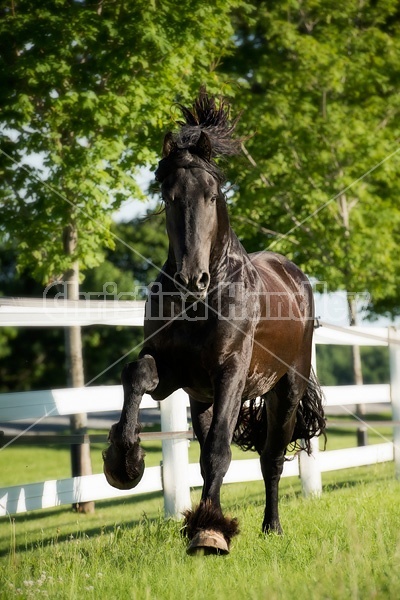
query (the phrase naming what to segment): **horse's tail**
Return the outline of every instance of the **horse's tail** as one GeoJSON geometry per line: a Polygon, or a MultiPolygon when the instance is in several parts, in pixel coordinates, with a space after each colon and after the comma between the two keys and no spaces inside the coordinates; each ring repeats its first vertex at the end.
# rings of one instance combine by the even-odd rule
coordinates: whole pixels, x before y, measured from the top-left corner
{"type": "Polygon", "coordinates": [[[233,442],[239,446],[242,450],[247,451],[254,450],[261,454],[266,442],[267,430],[267,415],[265,397],[261,397],[255,399],[249,400],[242,404],[233,437],[233,442]]]}
{"type": "Polygon", "coordinates": [[[291,442],[293,443],[292,449],[305,449],[309,456],[312,450],[310,441],[313,437],[317,437],[323,435],[326,442],[326,433],[325,435],[326,422],[323,405],[324,398],[322,390],[312,368],[306,390],[297,408],[296,423],[291,442]]]}
{"type": "MultiPolygon", "coordinates": [[[[307,453],[311,454],[311,446],[310,441],[313,437],[322,435],[326,438],[325,431],[326,423],[323,406],[323,396],[321,388],[312,369],[307,387],[297,409],[296,422],[290,445],[291,450],[305,449],[307,453]]],[[[242,405],[232,441],[244,450],[256,450],[260,455],[265,446],[267,434],[267,412],[266,405],[269,395],[277,393],[272,389],[262,397],[247,401],[242,405]]]]}

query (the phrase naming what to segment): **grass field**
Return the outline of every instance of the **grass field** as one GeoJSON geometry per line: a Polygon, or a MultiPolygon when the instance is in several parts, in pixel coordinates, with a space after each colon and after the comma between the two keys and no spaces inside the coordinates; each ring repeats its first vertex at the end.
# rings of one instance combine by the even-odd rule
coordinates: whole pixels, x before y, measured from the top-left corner
{"type": "Polygon", "coordinates": [[[163,520],[161,495],[152,495],[141,501],[98,502],[95,515],[77,515],[67,507],[17,516],[14,523],[2,520],[0,542],[0,598],[66,598],[205,599],[283,599],[297,597],[336,599],[400,598],[400,538],[399,483],[393,480],[393,464],[343,472],[327,478],[321,499],[303,500],[297,478],[282,481],[281,510],[285,535],[266,537],[260,533],[263,505],[262,483],[230,485],[224,488],[224,505],[230,514],[238,516],[242,531],[233,543],[231,555],[224,557],[188,557],[185,552],[186,542],[180,537],[180,523],[163,520]]]}
{"type": "MultiPolygon", "coordinates": [[[[264,536],[260,531],[264,502],[262,482],[227,485],[223,487],[223,504],[228,514],[239,517],[241,533],[233,542],[231,554],[227,556],[188,557],[185,552],[186,544],[180,533],[180,522],[164,521],[162,494],[153,494],[124,500],[97,502],[94,515],[77,515],[68,506],[45,511],[38,511],[0,520],[0,598],[123,599],[216,599],[220,600],[309,598],[314,599],[400,599],[400,483],[394,480],[394,465],[391,463],[323,475],[324,492],[320,499],[302,499],[299,478],[285,478],[281,484],[281,515],[285,536],[264,536]]],[[[10,453],[0,452],[1,467],[8,484],[29,480],[69,475],[68,450],[23,447],[9,447],[10,453]]],[[[159,444],[147,447],[147,465],[159,462],[159,444]]],[[[93,452],[95,471],[100,466],[100,447],[93,452]]],[[[341,440],[335,440],[335,433],[329,440],[329,448],[342,446],[341,440]]],[[[193,443],[190,450],[192,461],[197,457],[198,449],[193,443]]],[[[193,494],[194,503],[200,497],[197,489],[193,494]]]]}

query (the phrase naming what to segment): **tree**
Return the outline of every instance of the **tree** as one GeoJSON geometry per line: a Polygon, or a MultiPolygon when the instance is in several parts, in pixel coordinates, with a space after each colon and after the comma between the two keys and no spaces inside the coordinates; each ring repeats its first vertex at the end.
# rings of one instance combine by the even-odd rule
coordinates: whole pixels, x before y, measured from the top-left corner
{"type": "MultiPolygon", "coordinates": [[[[137,218],[130,222],[114,224],[111,231],[117,236],[119,242],[114,250],[107,250],[105,259],[100,266],[87,271],[85,279],[81,286],[81,293],[101,298],[104,292],[111,292],[117,300],[139,300],[144,299],[146,289],[155,279],[167,256],[168,244],[163,215],[152,216],[150,211],[146,219],[137,218]],[[152,264],[148,263],[143,257],[150,256],[152,264]]],[[[85,328],[83,334],[84,354],[88,379],[96,378],[94,385],[116,384],[119,380],[122,362],[114,364],[119,357],[125,357],[125,361],[135,359],[139,353],[143,336],[142,328],[122,327],[93,326],[85,328]]]]}
{"type": "Polygon", "coordinates": [[[209,7],[199,0],[181,3],[179,11],[174,10],[174,3],[166,1],[160,7],[142,1],[113,3],[105,2],[46,0],[39,5],[32,0],[3,3],[0,38],[4,54],[0,69],[1,84],[0,91],[2,151],[2,224],[7,233],[19,239],[19,263],[31,269],[34,275],[44,281],[62,276],[77,259],[82,270],[100,263],[104,246],[112,247],[114,243],[110,232],[111,214],[126,197],[144,197],[135,179],[138,167],[155,163],[174,101],[193,93],[204,80],[215,90],[220,82],[214,68],[231,44],[232,30],[229,19],[230,8],[238,3],[219,0],[209,7]],[[78,232],[78,242],[72,254],[64,251],[62,233],[67,226],[78,232]],[[43,166],[29,167],[31,154],[41,156],[43,166]]]}
{"type": "MultiPolygon", "coordinates": [[[[77,299],[81,271],[99,264],[105,247],[112,247],[114,243],[110,230],[112,213],[127,196],[142,196],[134,177],[139,166],[153,162],[173,101],[205,81],[213,88],[219,83],[214,68],[231,44],[230,10],[239,2],[219,0],[208,6],[199,0],[182,0],[177,11],[174,3],[167,0],[159,6],[139,0],[133,5],[126,1],[116,3],[85,0],[46,0],[38,4],[33,0],[9,1],[1,5],[0,42],[3,52],[0,67],[0,89],[2,156],[0,167],[2,174],[1,197],[2,229],[10,239],[18,241],[18,266],[29,268],[34,277],[46,282],[63,279],[67,282],[68,298],[77,299]],[[32,166],[31,156],[40,157],[41,166],[32,166]]],[[[80,329],[71,327],[66,331],[66,343],[69,350],[69,384],[75,386],[84,385],[80,329]]],[[[85,415],[79,415],[72,418],[72,427],[80,431],[85,429],[85,415]]],[[[74,462],[86,463],[89,473],[88,448],[81,447],[82,456],[74,462]]],[[[84,469],[72,473],[85,474],[84,469]]]]}
{"type": "Polygon", "coordinates": [[[224,72],[242,82],[236,93],[236,103],[244,108],[241,127],[252,136],[246,143],[247,159],[228,172],[236,190],[232,207],[236,227],[248,248],[254,250],[270,248],[290,256],[311,275],[327,283],[329,290],[344,289],[351,293],[366,292],[371,294],[370,312],[399,302],[398,274],[400,270],[399,248],[400,236],[400,182],[396,174],[400,163],[398,140],[400,135],[398,72],[400,60],[400,16],[398,3],[392,0],[379,2],[340,1],[334,5],[320,0],[307,4],[288,0],[278,3],[254,1],[252,14],[240,9],[235,16],[236,51],[224,64],[224,72]]]}

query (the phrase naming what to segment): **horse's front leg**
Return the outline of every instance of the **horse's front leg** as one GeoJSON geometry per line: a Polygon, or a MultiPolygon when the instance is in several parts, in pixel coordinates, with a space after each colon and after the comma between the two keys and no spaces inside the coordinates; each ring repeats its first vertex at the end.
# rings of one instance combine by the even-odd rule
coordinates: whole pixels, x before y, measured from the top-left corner
{"type": "Polygon", "coordinates": [[[202,474],[204,482],[201,500],[199,506],[193,511],[188,511],[185,515],[185,532],[191,541],[188,548],[188,553],[194,553],[200,550],[210,553],[228,553],[231,540],[238,532],[238,521],[224,516],[221,508],[220,497],[220,492],[224,477],[229,467],[231,460],[231,444],[241,405],[241,398],[244,385],[244,375],[235,373],[236,369],[232,364],[218,379],[215,383],[215,393],[211,423],[208,432],[204,431],[203,441],[200,458],[202,474]]]}
{"type": "Polygon", "coordinates": [[[105,475],[109,484],[119,489],[130,489],[136,486],[141,480],[144,470],[144,453],[139,444],[139,433],[138,416],[140,404],[143,394],[151,392],[157,387],[159,379],[154,357],[145,354],[142,358],[125,366],[121,376],[124,393],[124,401],[119,422],[113,425],[109,434],[110,445],[103,453],[104,463],[103,467],[105,475]]]}

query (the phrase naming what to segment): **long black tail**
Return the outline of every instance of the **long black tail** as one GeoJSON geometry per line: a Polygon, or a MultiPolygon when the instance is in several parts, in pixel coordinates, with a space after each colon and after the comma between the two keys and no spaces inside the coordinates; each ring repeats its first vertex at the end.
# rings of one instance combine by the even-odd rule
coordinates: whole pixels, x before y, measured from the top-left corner
{"type": "MultiPolygon", "coordinates": [[[[326,438],[325,432],[326,422],[323,406],[323,396],[321,388],[313,370],[311,370],[308,386],[297,408],[296,423],[290,445],[291,450],[305,449],[307,453],[311,454],[311,446],[310,441],[313,437],[322,435],[326,438]]],[[[233,438],[234,442],[245,451],[254,450],[261,454],[266,443],[267,429],[267,414],[266,405],[270,394],[276,394],[273,389],[263,397],[248,401],[242,405],[233,438]]]]}
{"type": "Polygon", "coordinates": [[[317,437],[323,435],[326,442],[326,433],[325,435],[326,422],[323,405],[323,395],[322,390],[313,370],[311,370],[309,382],[304,395],[297,409],[296,423],[293,435],[291,441],[294,449],[305,449],[308,455],[312,454],[310,441],[313,437],[317,437]],[[302,445],[298,440],[303,440],[302,445]]]}
{"type": "Polygon", "coordinates": [[[267,393],[266,397],[262,397],[250,400],[242,404],[232,441],[245,451],[257,451],[260,455],[266,443],[267,429],[267,418],[266,401],[267,393]]]}

